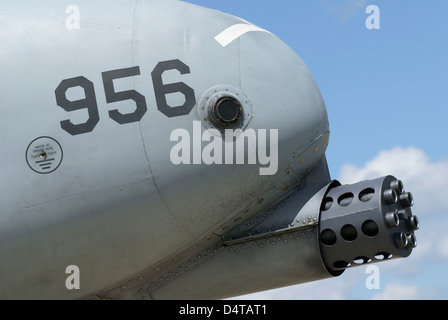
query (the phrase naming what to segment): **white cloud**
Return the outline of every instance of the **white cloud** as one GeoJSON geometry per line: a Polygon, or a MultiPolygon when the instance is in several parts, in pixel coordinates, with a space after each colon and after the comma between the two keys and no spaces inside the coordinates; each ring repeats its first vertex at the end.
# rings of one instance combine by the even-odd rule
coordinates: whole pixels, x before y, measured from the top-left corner
{"type": "Polygon", "coordinates": [[[433,162],[423,151],[412,147],[406,148],[397,147],[391,150],[383,151],[375,158],[369,162],[362,168],[347,164],[342,167],[339,180],[343,183],[352,183],[368,179],[372,179],[387,175],[393,175],[404,182],[406,190],[411,192],[414,196],[415,204],[414,210],[418,216],[436,214],[448,208],[448,199],[447,195],[448,185],[448,161],[433,162]]]}
{"type": "Polygon", "coordinates": [[[376,300],[414,300],[419,298],[419,288],[413,285],[411,286],[404,286],[396,283],[392,283],[387,285],[384,291],[375,295],[373,299],[376,300]]]}
{"type": "Polygon", "coordinates": [[[341,170],[339,180],[343,183],[353,183],[364,180],[372,179],[391,174],[403,181],[405,188],[413,194],[415,202],[412,212],[420,218],[421,229],[417,231],[418,247],[413,254],[420,259],[437,259],[448,262],[448,235],[443,238],[448,222],[448,161],[433,161],[421,150],[413,147],[405,148],[398,147],[393,149],[382,151],[372,160],[368,162],[361,168],[348,164],[344,165],[341,170]]]}
{"type": "Polygon", "coordinates": [[[409,258],[379,264],[384,275],[394,279],[394,283],[387,285],[384,291],[374,296],[375,299],[424,299],[426,295],[438,290],[442,293],[442,287],[446,287],[448,283],[444,274],[438,275],[440,269],[445,268],[448,261],[448,238],[445,234],[448,226],[448,199],[447,195],[448,185],[448,161],[433,161],[421,150],[413,147],[405,148],[398,147],[393,149],[382,151],[373,159],[360,168],[349,164],[344,165],[341,170],[339,180],[343,183],[353,183],[364,180],[372,179],[387,175],[393,175],[404,182],[406,190],[412,192],[415,202],[413,213],[419,217],[421,227],[416,233],[418,240],[418,245],[409,258]],[[401,281],[412,281],[412,285],[402,286],[401,281]],[[421,286],[430,287],[423,290],[421,286]]]}
{"type": "Polygon", "coordinates": [[[350,268],[340,277],[241,297],[245,299],[268,299],[301,300],[318,299],[322,300],[335,299],[377,299],[382,300],[429,299],[433,298],[440,299],[447,299],[448,279],[445,274],[448,261],[448,236],[445,231],[448,226],[448,161],[432,161],[423,151],[413,147],[407,148],[396,148],[380,152],[376,157],[360,168],[349,164],[343,166],[340,173],[339,181],[344,184],[348,184],[389,175],[393,175],[404,182],[406,190],[413,193],[415,201],[413,213],[420,217],[421,227],[416,233],[418,240],[418,245],[409,258],[388,261],[377,264],[381,271],[381,291],[369,290],[365,287],[366,275],[364,267],[350,268]]]}
{"type": "Polygon", "coordinates": [[[442,259],[443,260],[447,263],[448,263],[448,236],[445,236],[443,240],[440,243],[438,247],[438,251],[439,255],[442,259]]]}
{"type": "MultiPolygon", "coordinates": [[[[421,228],[416,233],[418,240],[418,246],[413,252],[411,258],[416,259],[415,261],[420,266],[428,267],[428,266],[436,264],[448,264],[448,235],[446,235],[446,230],[448,226],[448,218],[446,214],[442,214],[430,220],[423,220],[421,228]]],[[[448,212],[448,207],[445,211],[448,212]]]]}

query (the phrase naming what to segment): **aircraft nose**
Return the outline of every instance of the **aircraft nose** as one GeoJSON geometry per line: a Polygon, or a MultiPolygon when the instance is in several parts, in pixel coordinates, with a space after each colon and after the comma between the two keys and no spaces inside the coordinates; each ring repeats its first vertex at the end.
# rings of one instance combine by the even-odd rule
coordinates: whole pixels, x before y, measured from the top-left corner
{"type": "Polygon", "coordinates": [[[247,112],[250,122],[248,127],[255,129],[278,130],[278,147],[280,167],[283,160],[285,169],[289,166],[294,156],[296,162],[313,162],[308,157],[304,157],[307,148],[312,148],[315,160],[323,155],[328,144],[329,126],[327,111],[320,91],[310,71],[300,57],[287,45],[276,36],[265,30],[250,24],[235,24],[217,35],[215,39],[222,46],[221,50],[237,53],[239,68],[239,88],[250,103],[247,112]],[[318,140],[323,140],[318,144],[318,140]]]}

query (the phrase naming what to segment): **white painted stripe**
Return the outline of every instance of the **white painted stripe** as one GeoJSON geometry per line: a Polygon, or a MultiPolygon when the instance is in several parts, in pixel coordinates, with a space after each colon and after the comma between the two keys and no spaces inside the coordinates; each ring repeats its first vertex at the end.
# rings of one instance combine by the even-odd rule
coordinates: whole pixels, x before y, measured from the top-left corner
{"type": "Polygon", "coordinates": [[[270,32],[266,30],[251,24],[235,24],[222,32],[215,37],[215,40],[219,43],[224,47],[225,47],[241,36],[249,32],[255,32],[253,31],[270,33],[270,32]]]}

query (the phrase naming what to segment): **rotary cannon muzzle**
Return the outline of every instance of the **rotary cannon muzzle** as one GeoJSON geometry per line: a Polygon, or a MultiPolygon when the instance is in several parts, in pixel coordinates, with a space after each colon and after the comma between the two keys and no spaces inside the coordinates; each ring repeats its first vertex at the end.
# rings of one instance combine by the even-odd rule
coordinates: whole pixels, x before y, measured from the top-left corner
{"type": "Polygon", "coordinates": [[[327,269],[333,275],[339,275],[347,268],[358,265],[396,258],[407,257],[418,244],[414,233],[419,227],[418,219],[411,211],[414,201],[411,193],[406,192],[401,181],[392,176],[388,176],[379,179],[361,182],[351,185],[346,185],[330,188],[323,199],[321,206],[319,229],[319,239],[322,258],[327,269]]]}

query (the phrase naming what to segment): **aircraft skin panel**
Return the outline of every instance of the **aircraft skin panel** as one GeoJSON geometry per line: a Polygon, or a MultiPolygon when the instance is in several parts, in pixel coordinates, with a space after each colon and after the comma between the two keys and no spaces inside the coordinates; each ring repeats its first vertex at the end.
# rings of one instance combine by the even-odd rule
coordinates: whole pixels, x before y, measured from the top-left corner
{"type": "MultiPolygon", "coordinates": [[[[128,0],[111,6],[108,1],[92,7],[94,14],[89,13],[88,22],[75,35],[65,28],[65,7],[52,2],[29,7],[22,13],[23,6],[7,3],[0,7],[1,22],[7,25],[9,32],[0,34],[1,42],[5,45],[2,50],[2,86],[1,111],[1,145],[11,153],[1,160],[2,178],[13,183],[1,185],[0,191],[8,196],[3,198],[0,205],[1,237],[8,246],[0,246],[0,251],[5,260],[0,267],[0,274],[14,274],[10,277],[2,277],[1,287],[10,289],[0,291],[0,298],[78,298],[88,296],[106,287],[115,285],[164,257],[166,253],[183,247],[185,243],[195,238],[172,217],[155,187],[143,143],[139,123],[120,125],[109,118],[109,110],[116,108],[125,113],[135,109],[134,101],[124,101],[108,105],[102,86],[102,72],[132,66],[132,21],[134,8],[128,0]],[[63,79],[83,76],[94,85],[100,119],[91,133],[73,136],[61,128],[61,121],[69,118],[74,124],[85,122],[88,116],[86,110],[67,112],[56,104],[55,91],[63,79]],[[38,174],[28,166],[25,152],[35,138],[51,136],[62,146],[63,160],[58,169],[50,174],[38,174]],[[83,271],[83,289],[69,292],[65,286],[65,267],[75,264],[83,271]],[[178,236],[159,243],[169,231],[178,236]],[[122,259],[126,251],[133,259],[122,259]],[[113,14],[97,9],[107,7],[113,14]],[[148,246],[154,243],[161,244],[149,250],[148,246]],[[23,290],[24,284],[32,289],[23,290]],[[9,134],[20,130],[21,134],[9,134]],[[105,16],[108,21],[101,21],[105,16]]],[[[134,89],[133,78],[115,80],[117,91],[134,89]]],[[[68,90],[67,97],[72,100],[86,98],[83,90],[79,87],[68,90]]]]}
{"type": "MultiPolygon", "coordinates": [[[[219,167],[219,180],[215,166],[203,166],[198,176],[196,166],[171,166],[170,170],[165,169],[170,165],[169,155],[172,144],[161,141],[159,137],[168,137],[177,127],[189,130],[190,136],[194,136],[192,121],[203,121],[195,108],[188,116],[171,118],[167,123],[164,113],[155,113],[141,121],[142,132],[157,187],[170,210],[189,231],[200,237],[206,237],[211,233],[222,233],[222,224],[241,215],[242,208],[251,198],[254,203],[264,194],[264,205],[270,205],[268,198],[272,195],[272,201],[285,193],[280,187],[291,182],[285,179],[286,172],[307,166],[293,160],[294,153],[300,154],[307,146],[299,146],[296,136],[305,136],[313,143],[328,132],[328,120],[324,103],[319,91],[305,65],[297,55],[274,35],[265,32],[245,34],[224,48],[215,40],[215,36],[230,26],[243,23],[241,19],[215,11],[182,3],[175,7],[167,3],[157,3],[160,8],[155,10],[152,3],[140,2],[137,7],[135,21],[134,48],[136,64],[144,65],[146,60],[157,61],[165,57],[180,60],[191,68],[189,74],[181,74],[177,69],[164,73],[164,83],[183,82],[195,89],[195,100],[199,105],[204,98],[202,93],[217,85],[240,88],[245,92],[254,106],[249,125],[253,130],[283,128],[278,136],[282,142],[280,159],[284,159],[277,170],[279,174],[274,177],[263,177],[258,174],[259,167],[249,165],[223,165],[219,167]],[[306,90],[314,92],[313,100],[301,102],[297,97],[297,87],[309,81],[313,81],[302,90],[303,94],[306,90]],[[165,27],[168,35],[152,32],[161,25],[165,27]],[[171,48],[182,43],[182,50],[172,52],[171,48]],[[312,104],[317,110],[302,110],[312,104]],[[153,126],[154,122],[167,124],[161,127],[153,126]],[[183,17],[175,20],[168,18],[173,16],[183,17]],[[153,43],[161,44],[154,50],[153,43]],[[280,63],[278,57],[287,58],[280,63]],[[208,215],[201,214],[207,209],[208,215]],[[272,114],[277,114],[274,121],[272,114]],[[185,194],[186,187],[190,191],[185,194]]],[[[179,94],[169,104],[175,106],[185,104],[185,95],[179,94]]],[[[149,86],[151,79],[139,78],[143,86],[149,86]]],[[[317,153],[321,156],[326,147],[324,143],[317,153]]]]}

